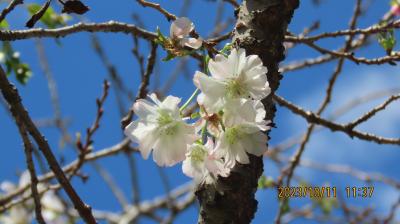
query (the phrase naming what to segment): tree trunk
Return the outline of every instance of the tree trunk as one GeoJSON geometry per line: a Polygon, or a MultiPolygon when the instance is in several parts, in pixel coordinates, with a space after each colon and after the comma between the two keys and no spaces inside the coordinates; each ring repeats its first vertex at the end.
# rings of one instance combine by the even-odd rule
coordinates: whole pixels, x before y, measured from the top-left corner
{"type": "MultiPolygon", "coordinates": [[[[242,4],[236,12],[237,21],[236,26],[234,31],[233,42],[235,46],[246,49],[247,55],[254,54],[258,55],[268,69],[267,75],[272,94],[263,100],[266,111],[266,120],[273,120],[274,116],[276,110],[272,100],[272,95],[277,90],[282,75],[278,72],[279,64],[284,58],[284,48],[283,46],[284,36],[295,9],[299,6],[299,0],[244,0],[242,4]]],[[[244,165],[240,164],[236,165],[228,178],[220,178],[214,187],[214,185],[203,185],[195,192],[200,202],[200,213],[198,222],[201,224],[230,224],[234,223],[243,224],[250,223],[257,209],[257,202],[255,198],[255,193],[257,189],[258,178],[262,175],[263,169],[263,158],[250,155],[250,164],[244,165]]]]}

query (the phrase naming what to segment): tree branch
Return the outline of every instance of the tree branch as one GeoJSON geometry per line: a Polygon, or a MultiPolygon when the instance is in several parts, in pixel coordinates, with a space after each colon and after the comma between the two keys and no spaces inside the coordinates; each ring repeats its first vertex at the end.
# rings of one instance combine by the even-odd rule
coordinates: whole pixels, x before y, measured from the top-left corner
{"type": "Polygon", "coordinates": [[[86,205],[79,196],[68,180],[53,154],[51,149],[47,141],[37,128],[30,117],[28,113],[25,109],[21,102],[22,101],[15,86],[10,83],[3,69],[0,66],[0,88],[3,95],[6,100],[10,106],[10,110],[15,120],[19,120],[26,126],[27,130],[36,142],[46,159],[50,168],[55,174],[57,179],[71,200],[81,216],[85,222],[91,224],[95,224],[96,221],[91,212],[90,206],[86,205]]]}

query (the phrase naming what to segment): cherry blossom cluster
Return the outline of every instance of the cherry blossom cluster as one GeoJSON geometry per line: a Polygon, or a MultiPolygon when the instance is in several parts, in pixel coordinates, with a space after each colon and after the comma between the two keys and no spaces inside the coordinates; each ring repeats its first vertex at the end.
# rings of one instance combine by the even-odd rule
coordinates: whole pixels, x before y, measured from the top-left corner
{"type": "MultiPolygon", "coordinates": [[[[173,96],[167,96],[164,100],[160,101],[154,93],[149,95],[149,99],[138,99],[133,106],[133,111],[138,117],[126,127],[125,134],[132,141],[138,144],[138,148],[143,158],[147,159],[152,151],[153,159],[159,166],[172,166],[183,161],[182,167],[183,173],[192,178],[199,184],[212,184],[219,176],[227,177],[237,162],[243,164],[249,164],[249,153],[260,157],[267,149],[267,137],[262,131],[268,131],[270,122],[263,120],[266,113],[261,100],[270,94],[270,90],[266,74],[268,70],[257,55],[246,56],[245,50],[232,48],[228,54],[222,51],[212,59],[206,60],[206,67],[204,72],[196,71],[193,80],[194,84],[197,88],[189,101],[179,108],[181,99],[173,96]],[[197,100],[200,110],[188,117],[184,117],[182,112],[191,100],[199,92],[197,100]]],[[[172,42],[196,49],[201,46],[200,39],[191,38],[187,37],[193,29],[193,25],[188,18],[178,18],[171,26],[171,38],[175,38],[172,42]]]]}
{"type": "MultiPolygon", "coordinates": [[[[66,208],[60,199],[54,191],[50,190],[45,192],[41,197],[42,214],[43,218],[46,223],[57,224],[65,224],[69,223],[68,219],[65,215],[66,208]]],[[[34,204],[32,198],[22,203],[14,206],[7,211],[7,212],[0,215],[0,223],[7,224],[28,224],[33,222],[34,216],[34,204]]],[[[0,184],[0,194],[10,194],[18,188],[22,188],[30,183],[30,176],[28,171],[24,171],[20,177],[18,185],[8,181],[5,181],[0,184]]],[[[39,192],[44,191],[48,187],[44,184],[38,184],[38,188],[39,192]]],[[[24,193],[23,197],[29,196],[32,192],[28,191],[24,193]]]]}

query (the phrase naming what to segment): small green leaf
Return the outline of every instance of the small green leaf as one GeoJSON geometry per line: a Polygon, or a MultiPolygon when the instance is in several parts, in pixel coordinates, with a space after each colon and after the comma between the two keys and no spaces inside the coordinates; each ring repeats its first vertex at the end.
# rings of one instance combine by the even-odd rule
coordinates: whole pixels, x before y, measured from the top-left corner
{"type": "Polygon", "coordinates": [[[290,208],[289,201],[286,197],[285,200],[284,198],[281,202],[280,200],[280,206],[281,214],[283,215],[289,212],[290,212],[290,208]]]}
{"type": "Polygon", "coordinates": [[[6,29],[10,27],[9,26],[8,22],[4,19],[3,19],[0,24],[0,28],[2,29],[6,29]]]}
{"type": "Polygon", "coordinates": [[[169,61],[175,58],[175,55],[174,55],[169,52],[168,53],[166,57],[161,60],[166,62],[167,61],[169,61]]]}
{"type": "Polygon", "coordinates": [[[392,29],[391,29],[386,32],[379,33],[377,37],[378,37],[378,41],[380,45],[384,48],[388,55],[390,55],[392,51],[396,44],[396,38],[394,34],[394,30],[392,29]]]}
{"type": "Polygon", "coordinates": [[[6,41],[4,42],[3,43],[3,48],[1,51],[2,57],[6,67],[6,72],[8,77],[12,73],[16,74],[16,78],[20,83],[25,85],[29,80],[29,79],[32,75],[32,73],[28,64],[21,62],[19,52],[14,51],[10,43],[6,41]]]}
{"type": "MultiPolygon", "coordinates": [[[[67,15],[61,15],[57,14],[51,6],[46,10],[46,11],[39,21],[49,28],[52,29],[66,25],[66,21],[70,20],[71,17],[67,15]]],[[[40,10],[41,6],[38,4],[29,4],[28,6],[28,10],[31,15],[35,14],[36,12],[40,10]]]]}
{"type": "Polygon", "coordinates": [[[190,119],[195,119],[200,117],[200,113],[198,112],[194,112],[196,113],[192,113],[190,117],[192,118],[190,119]]]}
{"type": "Polygon", "coordinates": [[[167,39],[161,32],[158,26],[156,29],[156,30],[158,41],[159,39],[162,43],[166,41],[167,41],[167,39]]]}
{"type": "Polygon", "coordinates": [[[259,178],[258,183],[258,188],[260,189],[264,189],[273,187],[274,182],[272,177],[267,177],[264,175],[263,175],[259,178]]]}
{"type": "Polygon", "coordinates": [[[233,45],[231,44],[233,43],[228,43],[223,47],[224,48],[219,51],[219,52],[224,55],[226,56],[226,53],[232,50],[233,45]]]}

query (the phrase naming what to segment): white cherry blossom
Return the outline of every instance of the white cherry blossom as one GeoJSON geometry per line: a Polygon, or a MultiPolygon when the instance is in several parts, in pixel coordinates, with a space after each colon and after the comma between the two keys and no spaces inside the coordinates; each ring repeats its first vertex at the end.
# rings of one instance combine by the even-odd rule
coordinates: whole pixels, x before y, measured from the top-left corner
{"type": "MultiPolygon", "coordinates": [[[[41,198],[42,211],[42,215],[46,223],[57,224],[63,224],[68,223],[67,218],[63,215],[65,210],[63,205],[61,201],[55,193],[55,192],[50,190],[44,193],[41,198]]],[[[34,205],[33,200],[30,199],[23,203],[24,204],[14,206],[8,210],[8,212],[0,216],[0,223],[9,224],[27,224],[31,223],[34,217],[34,210],[33,212],[34,205]]],[[[0,184],[0,190],[8,194],[14,191],[18,188],[22,188],[30,183],[30,173],[26,170],[21,174],[18,185],[15,184],[9,181],[5,181],[0,184]]],[[[47,185],[40,183],[37,185],[39,193],[47,189],[47,185]]],[[[30,190],[25,192],[24,196],[28,196],[31,194],[30,190]]]]}
{"type": "Polygon", "coordinates": [[[257,156],[263,155],[267,149],[267,144],[268,137],[260,131],[265,131],[271,129],[268,125],[271,121],[264,121],[265,111],[260,101],[247,100],[243,99],[237,99],[235,100],[229,100],[225,105],[223,119],[225,129],[218,137],[217,143],[214,152],[217,158],[224,158],[226,167],[231,168],[235,166],[236,161],[243,164],[249,164],[249,159],[247,153],[257,156]]]}
{"type": "MultiPolygon", "coordinates": [[[[9,209],[7,213],[0,215],[0,223],[5,224],[26,224],[31,223],[33,217],[31,213],[28,209],[32,204],[32,200],[28,200],[25,204],[13,206],[13,207],[9,209]]],[[[24,171],[20,176],[18,185],[13,183],[14,182],[7,181],[3,181],[0,185],[0,189],[3,193],[8,194],[12,192],[17,189],[17,188],[26,186],[30,181],[30,175],[28,171],[24,171]]],[[[30,192],[26,192],[25,196],[30,194],[30,192]]]]}
{"type": "Polygon", "coordinates": [[[175,20],[171,25],[170,30],[170,36],[173,41],[177,41],[181,46],[182,47],[187,46],[191,48],[196,49],[200,48],[202,45],[202,39],[200,38],[195,38],[189,37],[190,31],[191,33],[194,28],[193,24],[188,18],[184,17],[180,17],[175,20]]]}
{"type": "Polygon", "coordinates": [[[203,145],[196,143],[192,144],[189,149],[186,155],[186,159],[183,161],[182,168],[183,173],[190,177],[194,178],[194,181],[198,184],[204,183],[209,184],[214,182],[218,176],[227,177],[230,171],[228,168],[224,167],[224,163],[221,159],[217,158],[211,153],[214,148],[214,144],[212,139],[208,139],[207,144],[203,145]]]}
{"type": "Polygon", "coordinates": [[[31,213],[22,205],[16,205],[9,209],[7,213],[0,215],[0,223],[5,224],[28,224],[32,222],[33,217],[31,213]]]}
{"type": "Polygon", "coordinates": [[[44,219],[47,223],[51,223],[58,224],[67,223],[67,220],[65,216],[63,216],[65,209],[63,204],[54,191],[49,191],[44,194],[43,195],[41,199],[42,209],[42,215],[44,219]]]}
{"type": "Polygon", "coordinates": [[[216,55],[215,59],[209,62],[208,66],[211,76],[208,76],[201,72],[197,71],[194,76],[194,83],[202,92],[198,97],[198,102],[206,108],[209,113],[215,113],[222,109],[223,106],[228,99],[242,98],[259,100],[264,98],[270,94],[270,90],[266,75],[267,71],[267,67],[263,66],[261,59],[256,55],[246,56],[245,49],[233,49],[228,57],[220,54],[216,55]]]}
{"type": "Polygon", "coordinates": [[[179,98],[171,96],[166,97],[161,103],[154,93],[148,97],[154,102],[150,102],[144,99],[139,100],[133,105],[133,110],[138,117],[138,119],[129,124],[124,131],[126,136],[130,138],[134,142],[139,144],[139,149],[144,159],[147,159],[153,148],[153,160],[160,166],[171,166],[185,159],[185,155],[188,145],[192,144],[197,138],[194,126],[187,124],[182,118],[178,106],[181,100],[179,98]]]}

